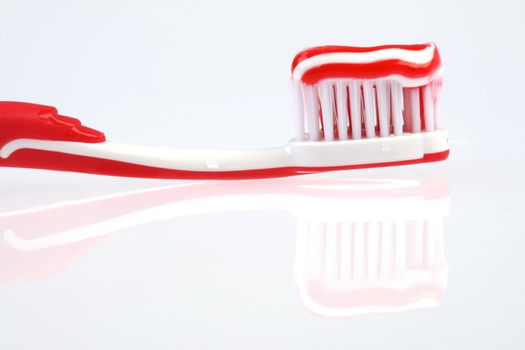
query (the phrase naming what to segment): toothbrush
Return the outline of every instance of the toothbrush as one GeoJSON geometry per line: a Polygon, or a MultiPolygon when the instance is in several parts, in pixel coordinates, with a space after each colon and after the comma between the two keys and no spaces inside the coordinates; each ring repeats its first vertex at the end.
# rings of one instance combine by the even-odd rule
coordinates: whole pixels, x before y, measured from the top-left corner
{"type": "Polygon", "coordinates": [[[304,50],[295,57],[292,64],[292,82],[296,131],[294,138],[282,147],[253,150],[177,150],[124,144],[106,141],[105,135],[99,131],[83,126],[79,120],[61,115],[52,107],[20,102],[0,102],[0,166],[67,171],[127,177],[189,179],[248,179],[281,177],[329,171],[400,165],[446,160],[449,151],[447,131],[441,129],[438,113],[439,94],[442,84],[442,67],[437,47],[432,43],[416,45],[390,45],[370,47],[323,46],[304,50]]]}

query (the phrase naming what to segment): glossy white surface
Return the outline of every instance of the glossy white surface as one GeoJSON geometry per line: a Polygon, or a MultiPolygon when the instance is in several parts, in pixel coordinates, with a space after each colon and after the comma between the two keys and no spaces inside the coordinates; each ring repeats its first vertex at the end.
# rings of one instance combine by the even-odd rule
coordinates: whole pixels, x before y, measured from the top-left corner
{"type": "MultiPolygon", "coordinates": [[[[525,125],[520,106],[524,91],[524,7],[519,1],[493,3],[400,1],[379,3],[311,2],[252,4],[248,2],[88,2],[74,5],[59,1],[7,3],[0,12],[0,44],[3,53],[0,97],[7,100],[26,100],[55,105],[66,115],[80,116],[89,125],[107,132],[110,140],[202,149],[279,146],[293,134],[288,87],[289,62],[297,50],[317,44],[370,44],[437,41],[445,68],[445,81],[441,98],[440,123],[450,131],[451,156],[445,163],[363,171],[329,175],[353,183],[367,179],[436,180],[449,186],[449,213],[432,210],[433,202],[394,204],[385,196],[363,202],[349,194],[338,200],[284,194],[278,184],[253,188],[268,195],[229,196],[229,203],[209,195],[210,188],[197,193],[205,198],[160,211],[150,210],[131,221],[112,221],[111,232],[47,249],[15,250],[5,239],[6,228],[27,240],[67,232],[80,222],[75,238],[100,232],[93,219],[108,221],[115,210],[151,204],[142,199],[108,207],[95,206],[83,216],[70,212],[57,218],[7,221],[6,214],[64,202],[173,185],[171,181],[149,181],[0,168],[0,349],[271,349],[522,349],[525,339],[523,200],[525,194],[522,138],[525,125]],[[316,249],[315,236],[300,236],[301,224],[323,221],[351,223],[360,218],[367,221],[400,220],[405,205],[422,215],[429,211],[442,222],[442,239],[432,235],[432,249],[412,255],[415,262],[428,255],[436,262],[402,277],[386,279],[389,291],[431,280],[420,299],[386,308],[386,298],[376,299],[364,315],[348,302],[369,300],[339,298],[346,306],[330,312],[342,313],[351,307],[355,314],[332,318],[314,308],[326,291],[357,292],[370,280],[332,279],[340,275],[334,264],[334,241],[329,239],[325,250],[316,249]],[[329,288],[306,291],[304,281],[329,288]],[[314,267],[322,260],[328,267],[326,276],[314,267]],[[184,209],[195,215],[176,216],[184,209]],[[212,51],[215,65],[207,64],[212,51]],[[256,67],[259,75],[245,74],[256,67]]],[[[372,251],[376,284],[402,268],[402,260],[380,258],[401,256],[402,246],[386,240],[389,249],[372,251]]],[[[359,272],[364,261],[356,250],[338,251],[339,261],[359,272]]],[[[175,194],[163,198],[174,205],[183,198],[175,194]]]]}

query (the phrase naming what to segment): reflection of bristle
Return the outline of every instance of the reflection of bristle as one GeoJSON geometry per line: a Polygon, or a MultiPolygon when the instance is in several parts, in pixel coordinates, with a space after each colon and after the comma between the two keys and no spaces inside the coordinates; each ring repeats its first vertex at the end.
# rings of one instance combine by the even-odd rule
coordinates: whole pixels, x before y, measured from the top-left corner
{"type": "Polygon", "coordinates": [[[409,272],[425,271],[437,269],[440,262],[438,254],[442,247],[440,242],[442,233],[441,219],[426,219],[422,220],[405,222],[323,223],[310,222],[306,224],[307,232],[308,251],[306,252],[308,280],[317,280],[330,289],[342,289],[401,281],[409,272]]]}

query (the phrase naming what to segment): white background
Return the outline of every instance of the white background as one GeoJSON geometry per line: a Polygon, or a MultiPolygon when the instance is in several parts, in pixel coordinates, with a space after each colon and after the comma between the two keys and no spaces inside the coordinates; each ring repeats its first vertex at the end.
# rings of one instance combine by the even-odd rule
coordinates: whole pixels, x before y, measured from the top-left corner
{"type": "MultiPolygon", "coordinates": [[[[358,348],[426,349],[475,348],[521,349],[524,345],[525,307],[523,201],[525,194],[523,157],[525,78],[525,7],[521,1],[278,1],[44,1],[0,1],[0,99],[27,101],[56,106],[62,114],[80,117],[86,125],[105,131],[109,140],[189,148],[232,148],[282,145],[293,135],[288,80],[291,60],[296,52],[306,47],[325,44],[358,45],[436,41],[446,69],[441,109],[442,121],[450,133],[451,156],[445,163],[387,169],[359,171],[338,175],[357,179],[373,177],[404,178],[437,178],[450,186],[451,212],[444,222],[445,253],[449,268],[447,289],[439,308],[333,320],[314,316],[300,304],[293,281],[296,231],[296,218],[278,209],[200,215],[163,220],[118,231],[68,263],[62,262],[51,275],[20,283],[0,285],[0,349],[79,349],[268,348],[335,349],[358,348]]],[[[0,209],[2,213],[122,191],[177,183],[10,169],[0,169],[0,209]]],[[[14,263],[0,257],[0,270],[9,271],[14,263]]]]}

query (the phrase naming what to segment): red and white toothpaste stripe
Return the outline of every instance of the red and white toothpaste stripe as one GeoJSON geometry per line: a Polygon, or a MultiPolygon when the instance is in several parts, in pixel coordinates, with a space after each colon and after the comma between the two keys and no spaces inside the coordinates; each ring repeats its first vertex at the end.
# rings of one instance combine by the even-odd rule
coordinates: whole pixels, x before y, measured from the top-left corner
{"type": "Polygon", "coordinates": [[[418,80],[431,77],[440,71],[441,61],[436,45],[431,43],[412,45],[387,45],[371,47],[325,46],[306,49],[295,56],[292,65],[292,79],[308,84],[315,84],[324,79],[348,78],[361,79],[375,79],[396,76],[403,86],[414,85],[418,86],[422,85],[418,80]]]}

